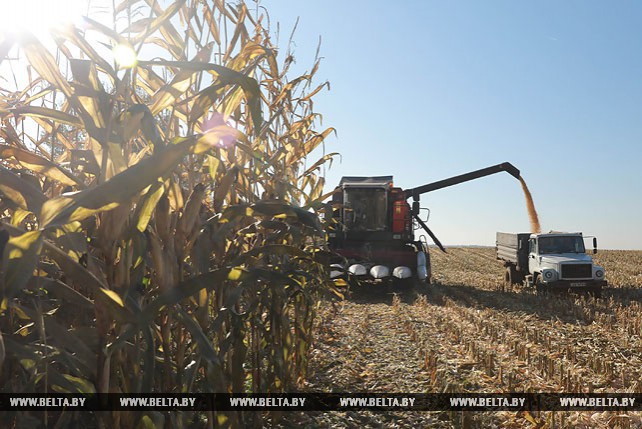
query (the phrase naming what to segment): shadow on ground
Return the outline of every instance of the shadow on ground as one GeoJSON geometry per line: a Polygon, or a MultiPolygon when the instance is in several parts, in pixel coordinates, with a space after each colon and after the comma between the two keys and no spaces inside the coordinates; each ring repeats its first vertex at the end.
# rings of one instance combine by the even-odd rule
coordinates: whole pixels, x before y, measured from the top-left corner
{"type": "Polygon", "coordinates": [[[441,306],[447,305],[448,301],[468,307],[485,308],[501,311],[531,315],[547,320],[558,320],[565,323],[580,324],[589,324],[593,322],[595,313],[613,314],[615,308],[607,302],[613,300],[625,306],[635,302],[642,302],[642,289],[633,287],[619,288],[605,288],[601,299],[596,299],[587,294],[577,294],[562,292],[547,294],[537,294],[534,290],[523,288],[516,288],[510,291],[491,290],[460,284],[445,284],[439,283],[427,284],[415,282],[401,285],[367,284],[351,287],[346,294],[346,299],[358,304],[381,304],[392,305],[396,298],[402,303],[411,305],[421,296],[425,297],[430,304],[441,306]]]}

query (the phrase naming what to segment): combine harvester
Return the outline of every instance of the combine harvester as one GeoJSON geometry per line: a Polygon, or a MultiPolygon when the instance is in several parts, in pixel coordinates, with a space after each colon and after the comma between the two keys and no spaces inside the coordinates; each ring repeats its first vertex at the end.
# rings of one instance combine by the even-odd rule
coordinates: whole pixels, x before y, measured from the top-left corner
{"type": "Polygon", "coordinates": [[[417,279],[429,283],[431,276],[430,260],[427,243],[423,235],[417,240],[414,235],[415,223],[426,232],[440,249],[445,252],[444,247],[426,224],[427,220],[420,219],[420,196],[426,193],[501,172],[506,172],[519,180],[521,172],[509,162],[500,164],[414,188],[404,190],[393,186],[393,176],[363,177],[343,177],[336,188],[332,198],[334,225],[328,232],[329,247],[344,259],[332,265],[333,270],[331,274],[333,278],[345,277],[358,283],[365,281],[380,283],[396,280],[417,279]],[[408,201],[411,197],[413,201],[411,206],[408,201]]]}

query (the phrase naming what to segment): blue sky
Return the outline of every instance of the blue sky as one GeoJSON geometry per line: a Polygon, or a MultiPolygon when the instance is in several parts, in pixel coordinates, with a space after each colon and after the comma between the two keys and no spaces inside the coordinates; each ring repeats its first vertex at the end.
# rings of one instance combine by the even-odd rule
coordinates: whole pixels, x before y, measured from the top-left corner
{"type": "MultiPolygon", "coordinates": [[[[320,35],[322,62],[317,81],[330,80],[331,90],[318,96],[315,108],[324,115],[324,125],[336,127],[339,136],[328,139],[327,151],[339,151],[343,158],[327,174],[328,183],[334,184],[344,175],[394,175],[397,186],[411,187],[507,161],[519,168],[532,192],[543,230],[572,230],[598,236],[600,247],[615,249],[642,249],[641,201],[642,83],[642,2],[553,1],[528,2],[502,1],[412,1],[262,0],[273,21],[281,22],[281,44],[283,48],[297,17],[301,18],[292,45],[299,70],[310,69],[320,35]]],[[[521,188],[516,180],[504,173],[423,195],[422,205],[431,209],[430,227],[446,244],[494,244],[495,231],[528,231],[529,223],[521,188]]]]}

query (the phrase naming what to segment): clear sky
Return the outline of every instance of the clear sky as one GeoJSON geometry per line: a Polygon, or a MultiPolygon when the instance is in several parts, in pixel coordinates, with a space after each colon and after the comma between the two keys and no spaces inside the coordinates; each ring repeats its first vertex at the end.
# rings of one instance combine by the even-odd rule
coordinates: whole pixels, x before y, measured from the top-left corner
{"type": "MultiPolygon", "coordinates": [[[[326,151],[342,153],[342,159],[327,172],[328,192],[343,175],[394,175],[396,185],[409,188],[508,161],[520,169],[532,193],[543,230],[581,231],[599,238],[600,247],[615,249],[642,249],[642,167],[642,1],[549,0],[535,1],[493,0],[341,0],[259,0],[270,13],[274,31],[280,22],[282,55],[296,19],[301,18],[292,45],[300,73],[311,67],[320,36],[322,61],[316,82],[331,81],[331,90],[317,94],[315,107],[324,117],[324,126],[336,127],[339,136],[327,139],[326,151]]],[[[444,244],[494,245],[495,231],[526,232],[530,227],[520,184],[506,172],[423,195],[422,205],[431,209],[430,226],[444,244]]],[[[13,15],[2,14],[2,26],[27,15],[12,5],[13,15]]],[[[39,14],[50,20],[54,11],[70,11],[68,6],[39,14]]],[[[70,5],[81,0],[58,0],[70,5]]]]}
{"type": "MultiPolygon", "coordinates": [[[[320,35],[323,61],[317,78],[331,81],[331,90],[319,96],[315,108],[324,115],[324,125],[336,127],[339,136],[329,138],[326,150],[340,152],[343,158],[327,174],[328,183],[336,184],[342,175],[394,175],[396,186],[411,187],[507,161],[518,167],[531,190],[543,230],[583,231],[586,235],[597,235],[602,249],[642,249],[642,167],[642,2],[632,1],[485,1],[407,0],[398,2],[375,0],[264,0],[260,3],[270,11],[271,21],[281,22],[281,45],[283,49],[296,18],[300,18],[293,48],[300,70],[309,69],[320,35]]],[[[505,172],[424,195],[422,205],[431,209],[430,226],[444,244],[494,245],[495,231],[524,232],[530,228],[520,183],[505,172]]]]}

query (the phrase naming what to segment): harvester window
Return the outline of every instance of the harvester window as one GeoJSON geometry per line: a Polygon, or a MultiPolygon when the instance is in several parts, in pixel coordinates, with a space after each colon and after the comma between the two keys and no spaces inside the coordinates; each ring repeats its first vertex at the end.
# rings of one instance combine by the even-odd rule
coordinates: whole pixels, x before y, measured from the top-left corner
{"type": "Polygon", "coordinates": [[[344,198],[345,222],[350,230],[357,231],[381,231],[387,229],[387,219],[388,215],[387,198],[386,189],[368,188],[366,189],[352,189],[346,190],[344,198]]]}

